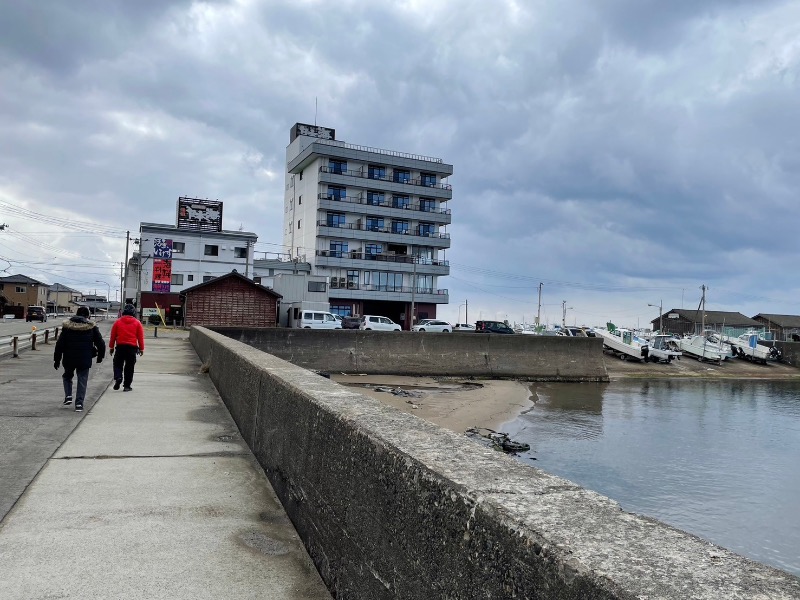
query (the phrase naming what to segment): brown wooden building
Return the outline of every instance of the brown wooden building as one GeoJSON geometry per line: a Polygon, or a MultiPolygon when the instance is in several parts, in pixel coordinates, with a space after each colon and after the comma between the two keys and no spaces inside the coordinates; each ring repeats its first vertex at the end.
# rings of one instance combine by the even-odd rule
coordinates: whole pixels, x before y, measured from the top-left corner
{"type": "Polygon", "coordinates": [[[651,322],[654,330],[659,329],[659,323],[663,326],[664,332],[678,335],[689,334],[701,334],[703,327],[719,332],[723,332],[727,335],[736,335],[752,329],[759,330],[763,329],[763,324],[738,312],[714,311],[706,310],[704,314],[696,309],[672,309],[651,322]]]}
{"type": "Polygon", "coordinates": [[[759,322],[767,331],[772,332],[774,340],[787,341],[798,341],[794,338],[800,337],[800,316],[796,315],[785,315],[760,313],[752,318],[759,322]]]}
{"type": "Polygon", "coordinates": [[[280,295],[268,288],[261,286],[235,271],[181,291],[180,296],[183,308],[184,324],[188,327],[195,325],[214,326],[269,327],[276,327],[280,295]]]}

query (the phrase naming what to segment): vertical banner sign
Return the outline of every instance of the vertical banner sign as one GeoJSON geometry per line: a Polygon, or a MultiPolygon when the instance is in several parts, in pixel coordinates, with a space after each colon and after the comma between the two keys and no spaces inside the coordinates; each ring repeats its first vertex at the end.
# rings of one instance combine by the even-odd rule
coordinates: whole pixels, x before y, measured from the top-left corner
{"type": "Polygon", "coordinates": [[[172,239],[154,238],[152,292],[170,292],[171,274],[172,244],[172,239]]]}

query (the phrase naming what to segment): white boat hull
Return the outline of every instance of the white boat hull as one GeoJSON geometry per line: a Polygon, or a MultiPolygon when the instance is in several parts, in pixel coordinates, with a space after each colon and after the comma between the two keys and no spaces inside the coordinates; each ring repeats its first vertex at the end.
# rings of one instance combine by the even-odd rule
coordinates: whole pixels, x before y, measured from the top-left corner
{"type": "Polygon", "coordinates": [[[681,352],[695,357],[699,360],[703,360],[720,363],[726,358],[727,352],[718,346],[709,341],[705,336],[700,335],[696,335],[689,338],[682,338],[676,341],[681,352]]]}
{"type": "Polygon", "coordinates": [[[595,336],[602,337],[604,349],[607,349],[624,360],[628,359],[637,360],[647,360],[649,349],[647,345],[643,345],[633,341],[633,336],[631,336],[632,342],[627,344],[622,338],[614,333],[607,330],[595,329],[595,336]]]}

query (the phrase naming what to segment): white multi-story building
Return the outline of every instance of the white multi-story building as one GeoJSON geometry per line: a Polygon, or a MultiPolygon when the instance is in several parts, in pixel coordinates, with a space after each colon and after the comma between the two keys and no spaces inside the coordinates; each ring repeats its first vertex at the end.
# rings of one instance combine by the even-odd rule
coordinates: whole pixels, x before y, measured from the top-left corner
{"type": "Polygon", "coordinates": [[[253,277],[253,247],[258,238],[255,233],[240,231],[226,231],[221,229],[222,203],[182,198],[178,202],[177,225],[140,223],[139,251],[134,253],[129,263],[125,297],[128,302],[136,302],[144,316],[158,308],[165,311],[170,320],[179,320],[180,315],[174,312],[180,308],[179,294],[182,290],[235,270],[246,277],[253,277]]]}
{"type": "Polygon", "coordinates": [[[311,264],[313,274],[328,276],[331,311],[341,315],[376,314],[389,317],[410,330],[413,311],[416,320],[435,317],[437,305],[449,302],[447,290],[439,287],[440,278],[450,274],[445,252],[450,246],[450,237],[445,228],[451,223],[451,212],[446,203],[452,198],[452,187],[444,180],[453,173],[453,167],[437,158],[361,146],[335,140],[335,130],[297,123],[292,129],[286,155],[287,170],[285,200],[284,245],[291,248],[294,257],[311,264]]]}

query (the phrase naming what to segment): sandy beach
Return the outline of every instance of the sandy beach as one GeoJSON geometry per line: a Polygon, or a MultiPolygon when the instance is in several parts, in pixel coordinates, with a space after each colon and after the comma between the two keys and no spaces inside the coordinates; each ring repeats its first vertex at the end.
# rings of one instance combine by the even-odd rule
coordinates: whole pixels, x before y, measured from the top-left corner
{"type": "Polygon", "coordinates": [[[515,419],[519,414],[533,406],[528,382],[501,380],[465,380],[455,379],[441,380],[425,377],[383,376],[374,375],[364,376],[339,374],[330,376],[332,380],[401,410],[461,434],[470,427],[482,427],[500,431],[503,425],[515,419]],[[399,389],[413,393],[413,396],[396,395],[389,391],[399,389]]]}

